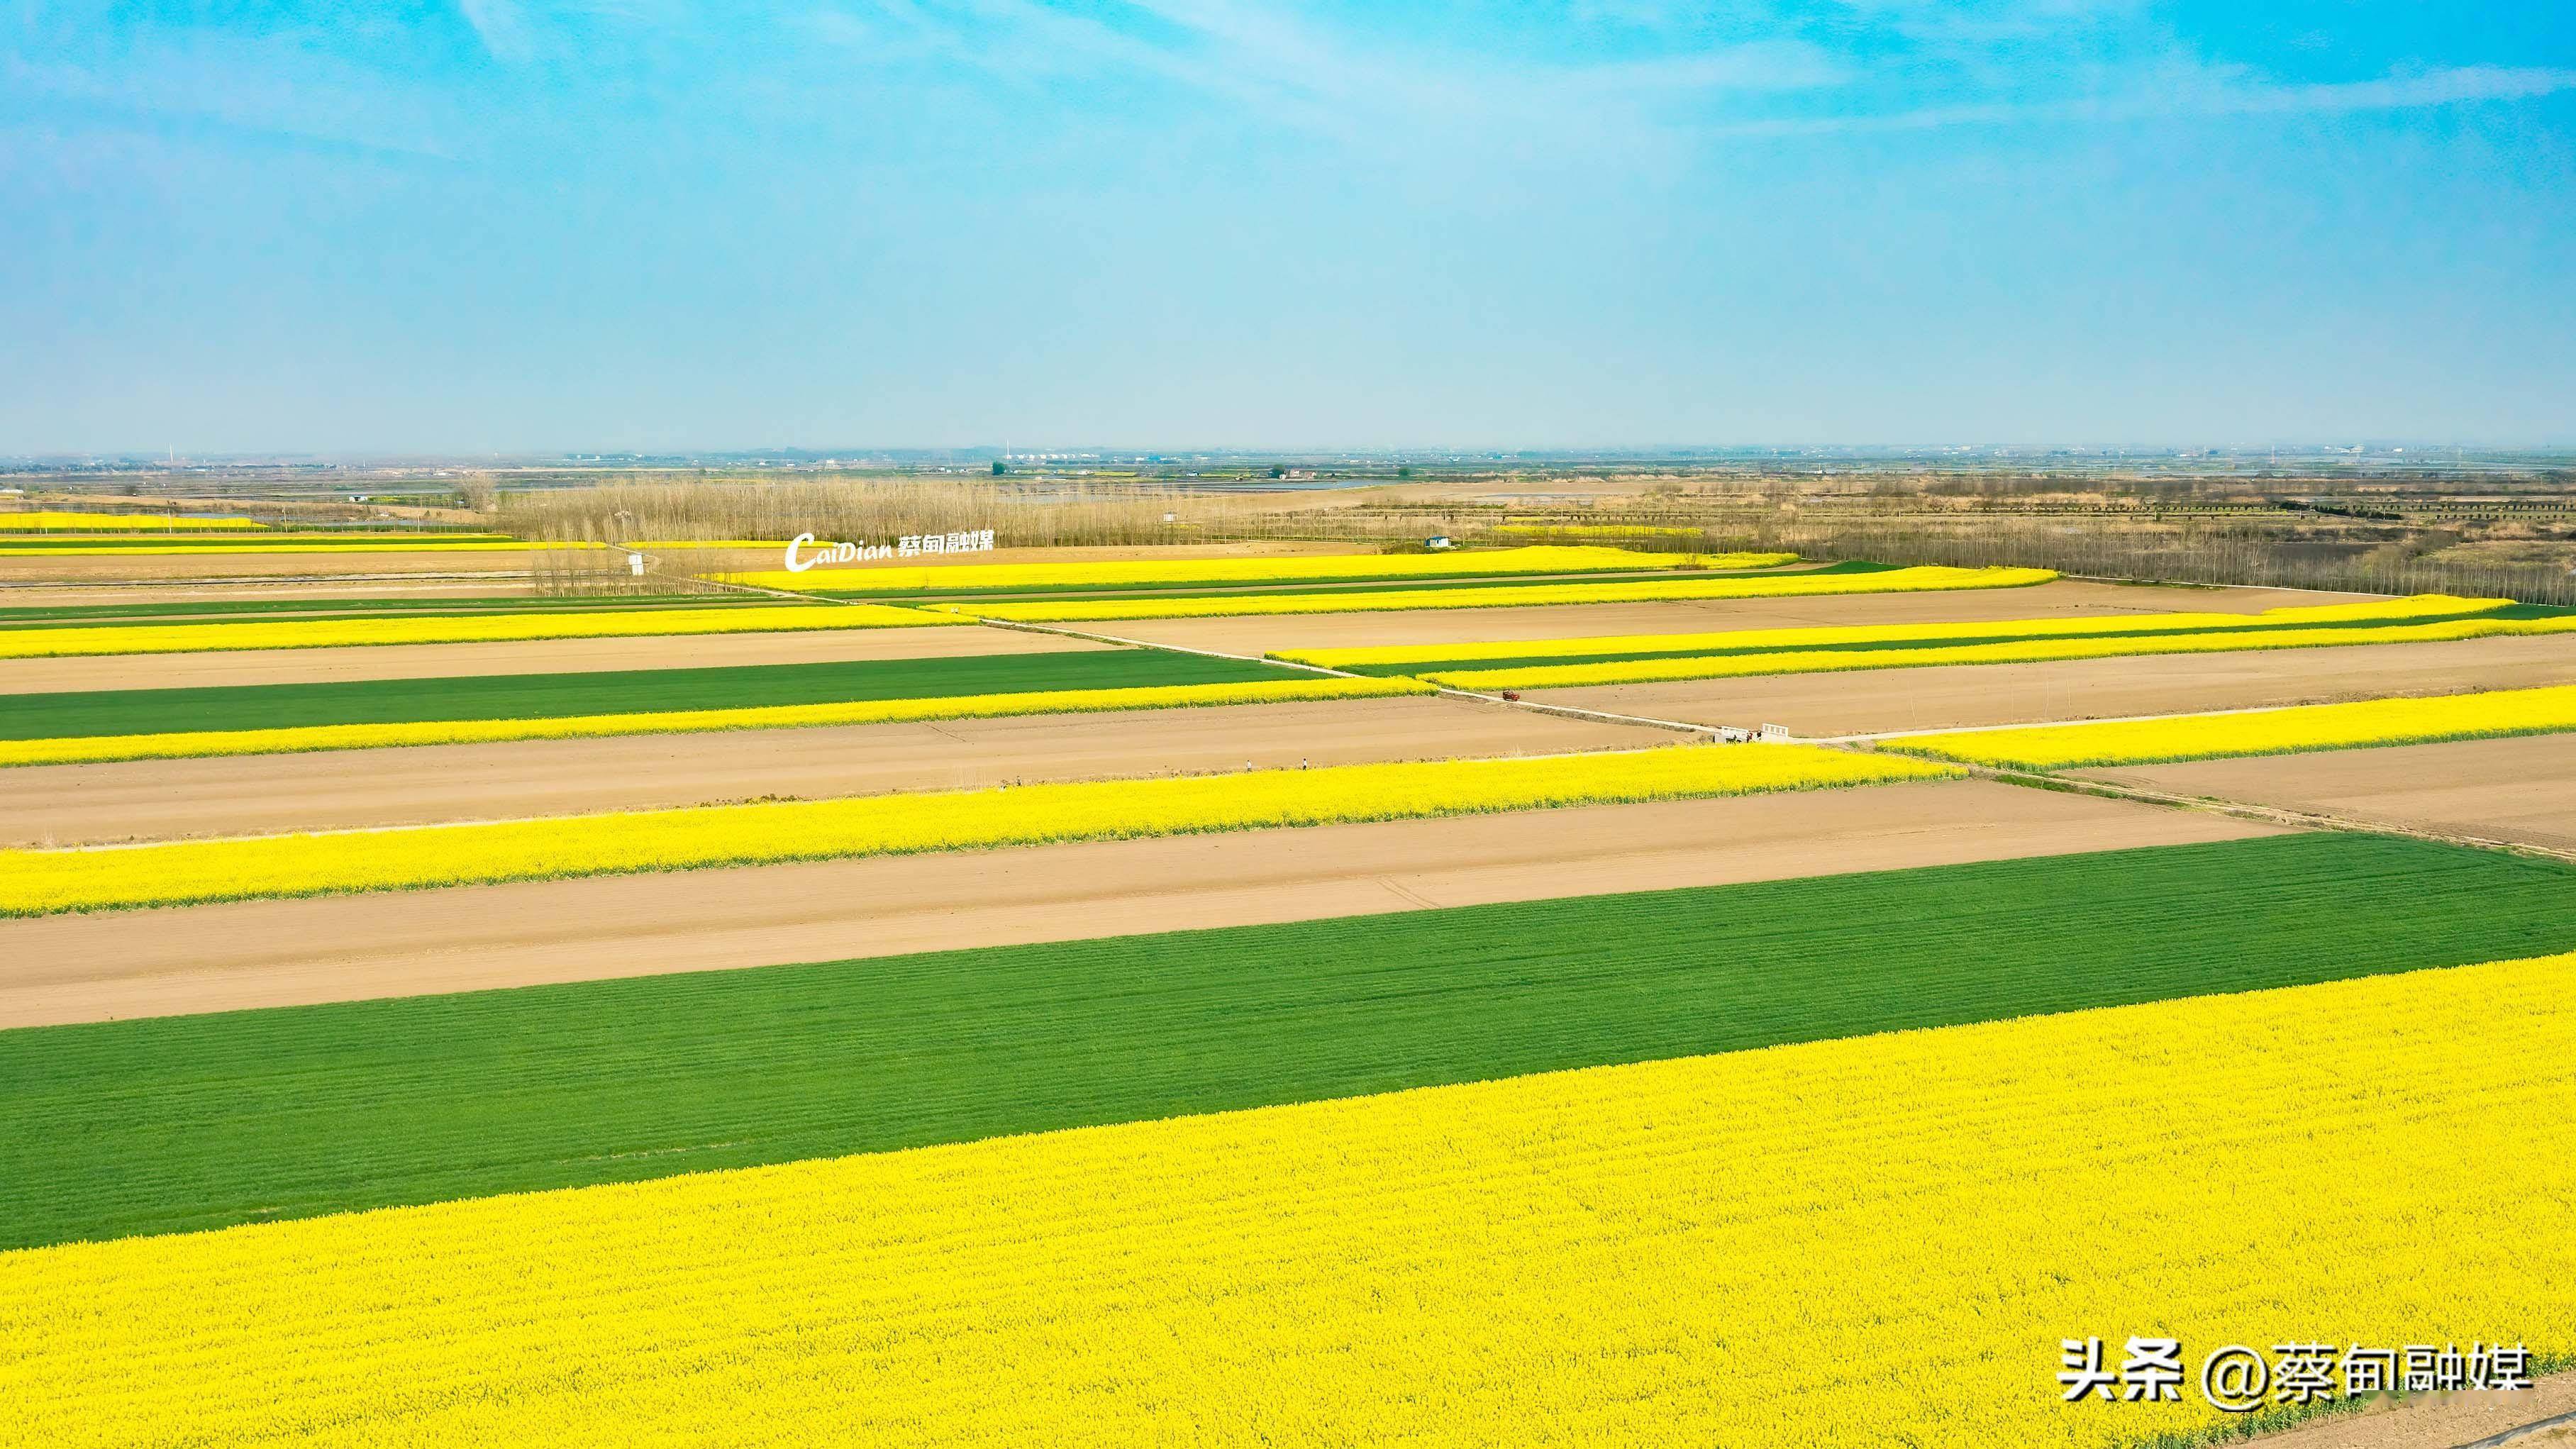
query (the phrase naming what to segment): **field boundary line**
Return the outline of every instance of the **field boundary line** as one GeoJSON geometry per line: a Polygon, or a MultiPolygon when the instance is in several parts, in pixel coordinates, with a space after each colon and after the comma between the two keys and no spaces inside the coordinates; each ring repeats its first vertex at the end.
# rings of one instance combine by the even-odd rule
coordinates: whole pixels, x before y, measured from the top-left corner
{"type": "MultiPolygon", "coordinates": [[[[2212,796],[2188,796],[2074,774],[2055,774],[1957,760],[1973,777],[2028,788],[2078,793],[2145,804],[2188,809],[2291,828],[2389,835],[2576,864],[2576,850],[2430,829],[2387,820],[2343,816],[2212,796]]],[[[2314,705],[2285,705],[2196,712],[1815,737],[1795,736],[1789,742],[1874,754],[1876,742],[1948,734],[1975,734],[2100,724],[2137,723],[2275,713],[2314,705]]],[[[2487,692],[2473,688],[2438,695],[2390,697],[2435,699],[2487,692]]]]}
{"type": "Polygon", "coordinates": [[[1705,737],[1712,742],[1723,742],[1720,727],[1689,722],[1665,720],[1653,717],[1551,704],[1525,699],[1507,699],[1495,694],[1438,686],[1439,693],[1443,696],[1568,718],[1640,726],[1705,737]]]}
{"type": "Polygon", "coordinates": [[[2571,1410],[2505,1430],[2458,1447],[2461,1449],[2496,1449],[2542,1431],[2569,1424],[2576,1424],[2576,1410],[2571,1410]]]}
{"type": "MultiPolygon", "coordinates": [[[[816,805],[902,799],[941,794],[976,794],[1074,785],[1212,779],[1249,775],[1305,773],[1306,767],[1274,765],[1240,769],[1229,767],[1136,775],[1090,776],[985,785],[945,785],[923,790],[899,789],[852,795],[725,800],[683,805],[637,807],[629,806],[536,815],[485,817],[262,831],[241,835],[203,835],[169,838],[129,839],[51,846],[0,846],[0,854],[12,851],[60,854],[121,852],[173,845],[221,844],[280,839],[357,837],[409,832],[585,820],[611,814],[667,814],[758,805],[816,805]]],[[[1555,750],[1498,755],[1463,755],[1411,761],[1360,761],[1314,769],[1357,769],[1396,764],[1455,764],[1581,761],[1649,753],[1665,746],[1649,744],[1611,748],[1555,750]]],[[[1860,781],[1851,786],[1903,783],[1947,783],[1963,776],[1956,775],[1904,780],[1860,781]]],[[[675,873],[722,867],[683,866],[611,873],[620,875],[675,873]]],[[[1476,813],[1521,814],[1585,806],[1541,805],[1476,813]]],[[[1278,828],[1302,829],[1306,826],[1226,826],[1201,833],[1219,834],[1278,828]]],[[[1964,772],[1972,767],[1927,761],[1964,772]]],[[[278,899],[274,897],[241,897],[224,899],[278,899]]],[[[979,850],[993,847],[973,846],[955,849],[979,850]]],[[[1447,815],[1403,818],[1453,818],[1447,815]]],[[[845,857],[811,857],[797,859],[836,859],[845,857]]],[[[921,723],[956,723],[951,719],[921,723]]],[[[437,886],[399,889],[444,889],[437,886]]]]}
{"type": "MultiPolygon", "coordinates": [[[[1975,777],[2024,787],[2086,794],[2176,808],[2191,809],[2290,828],[2380,834],[2540,858],[2576,864],[2576,849],[2431,829],[2383,819],[2345,816],[2214,796],[2181,795],[2074,773],[2057,774],[1955,760],[1975,777]]],[[[2157,715],[1909,731],[1825,737],[1794,737],[1790,742],[1858,752],[1881,741],[1949,734],[1975,734],[2102,724],[2138,723],[2276,713],[2314,705],[2288,705],[2157,715]]],[[[2488,692],[2474,688],[2435,695],[2389,697],[2408,699],[2436,699],[2488,692]]],[[[2075,767],[2092,770],[2124,768],[2112,765],[2075,767]]],[[[2428,741],[2424,743],[2472,742],[2480,736],[2460,741],[2428,741]]]]}
{"type": "Polygon", "coordinates": [[[2260,706],[2163,714],[2095,717],[1956,727],[1915,729],[1816,737],[1797,737],[1797,742],[1819,744],[1846,744],[1956,734],[1964,735],[2026,730],[2068,728],[2099,724],[2147,723],[2274,713],[2344,704],[2375,703],[2396,700],[2433,700],[2504,691],[2474,686],[2432,694],[2376,696],[2355,700],[2330,700],[2299,704],[2260,706]]]}
{"type": "MultiPolygon", "coordinates": [[[[1367,679],[1376,677],[1296,661],[1141,640],[1066,627],[1062,624],[1025,621],[981,620],[987,626],[1058,635],[1124,647],[1152,649],[1234,661],[1267,664],[1335,678],[1367,679]]],[[[1506,699],[1497,694],[1434,685],[1437,697],[1446,697],[1574,719],[1651,728],[1717,740],[1720,731],[1714,726],[1543,703],[1524,699],[1506,699]]]]}
{"type": "Polygon", "coordinates": [[[2174,587],[2219,590],[2244,588],[2315,594],[2358,595],[2362,597],[2395,599],[2409,596],[2404,594],[2382,593],[2366,590],[2330,589],[2302,586],[2249,583],[2214,583],[2192,580],[2143,578],[2135,576],[2089,575],[2060,571],[2062,577],[2075,580],[2148,587],[2174,587]]]}
{"type": "Polygon", "coordinates": [[[721,590],[737,590],[767,597],[820,603],[859,604],[860,600],[838,599],[739,583],[733,581],[687,575],[721,590]]]}
{"type": "Polygon", "coordinates": [[[2391,821],[2267,805],[2212,796],[2188,796],[2092,780],[2071,782],[2063,777],[1995,771],[1992,779],[2033,788],[2064,790],[2073,784],[2080,792],[2113,795],[2152,804],[2198,809],[2243,818],[2308,828],[2401,836],[2427,841],[2545,858],[2576,864],[2576,850],[2424,828],[2391,821]]]}
{"type": "MultiPolygon", "coordinates": [[[[2029,788],[2126,800],[2143,804],[2186,809],[2296,829],[2393,836],[2576,864],[2576,850],[2437,830],[2385,820],[2345,816],[2211,796],[2182,795],[2104,781],[1962,763],[1972,778],[2029,788]]],[[[1851,746],[1819,741],[1797,741],[1850,751],[1851,746]]]]}
{"type": "MultiPolygon", "coordinates": [[[[1720,743],[1728,726],[1553,704],[1529,699],[1506,699],[1501,694],[1439,685],[1438,696],[1578,720],[1655,729],[1720,743]]],[[[1062,622],[977,619],[984,626],[1073,638],[1117,647],[1147,649],[1284,667],[1330,677],[1358,679],[1374,677],[1291,660],[1138,639],[1070,627],[1062,622]]],[[[2081,721],[2052,721],[1943,730],[1934,729],[1818,737],[1794,737],[1786,742],[1842,747],[1850,744],[1923,735],[2046,727],[2070,723],[2116,723],[2268,712],[2306,706],[2266,706],[2176,715],[2131,716],[2081,721]]],[[[780,597],[830,603],[854,603],[858,601],[709,579],[720,586],[780,597]]],[[[2108,582],[2134,582],[2090,576],[2064,575],[2108,582]]],[[[2351,591],[2305,589],[2298,592],[2347,593],[2351,591]]]]}

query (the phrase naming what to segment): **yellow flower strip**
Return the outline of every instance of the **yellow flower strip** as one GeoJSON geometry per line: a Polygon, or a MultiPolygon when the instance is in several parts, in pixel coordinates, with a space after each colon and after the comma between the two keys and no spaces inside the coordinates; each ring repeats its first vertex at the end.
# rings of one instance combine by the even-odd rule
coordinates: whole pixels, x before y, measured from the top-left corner
{"type": "Polygon", "coordinates": [[[113,533],[148,532],[179,528],[195,531],[233,531],[264,530],[269,526],[246,518],[191,515],[98,513],[51,511],[0,512],[0,534],[27,532],[102,532],[113,533]]]}
{"type": "Polygon", "coordinates": [[[682,869],[726,865],[1536,809],[1947,777],[1957,768],[1908,759],[1794,746],[1673,746],[1628,753],[1366,765],[666,810],[500,822],[83,849],[0,850],[0,915],[682,869]]]}
{"type": "Polygon", "coordinates": [[[812,727],[930,720],[1213,706],[1432,693],[1433,687],[1415,680],[1318,676],[1248,682],[1000,693],[923,698],[681,711],[615,713],[545,718],[359,724],[0,741],[0,767],[163,758],[287,753],[537,739],[812,727]]]}
{"type": "Polygon", "coordinates": [[[262,537],[250,545],[181,543],[82,547],[12,547],[0,540],[0,557],[31,557],[174,556],[184,555],[355,554],[418,552],[518,552],[597,549],[608,546],[595,543],[546,543],[519,541],[478,541],[440,542],[434,535],[408,541],[352,544],[303,543],[288,535],[262,537]]]}
{"type": "Polygon", "coordinates": [[[1824,645],[1906,643],[1957,637],[1983,638],[2001,634],[2056,637],[2155,629],[2207,631],[2385,620],[2389,622],[2470,615],[2508,607],[2510,600],[2423,595],[2381,602],[2283,608],[2253,613],[2179,612],[1862,626],[1838,626],[1441,644],[1274,650],[1273,658],[1338,669],[1488,659],[1513,662],[1654,651],[1671,658],[1696,650],[1794,650],[1824,645]]]}
{"type": "Polygon", "coordinates": [[[2576,1346],[2576,960],[2562,956],[725,1172],[0,1255],[0,1442],[36,1445],[994,1444],[1973,1445],[1988,1449],[2104,1449],[2227,1424],[2199,1395],[2198,1364],[2221,1345],[2525,1342],[2541,1362],[2576,1346]],[[2179,1337],[2190,1382],[2178,1403],[2060,1402],[2059,1340],[2102,1336],[2114,1371],[2127,1335],[2179,1337]]]}
{"type": "Polygon", "coordinates": [[[1678,575],[1663,579],[1342,593],[938,604],[924,606],[1006,621],[1061,621],[1245,615],[1280,615],[1739,599],[2017,587],[2045,582],[2057,576],[2050,570],[2004,568],[1970,569],[1929,566],[1862,574],[1801,574],[1718,578],[1678,575]]]}
{"type": "Polygon", "coordinates": [[[820,564],[806,572],[773,571],[733,576],[743,583],[772,588],[903,592],[927,590],[1000,591],[1022,589],[1365,580],[1391,578],[1662,570],[1692,564],[1718,568],[1753,568],[1793,562],[1798,555],[1785,553],[1702,555],[1639,552],[1603,546],[1530,546],[1510,549],[1429,554],[1307,554],[1241,558],[1148,559],[907,566],[820,564]]]}
{"type": "Polygon", "coordinates": [[[1872,650],[1825,650],[1613,661],[1593,664],[1442,672],[1421,677],[1458,689],[1533,689],[1778,674],[2072,660],[2092,658],[2456,641],[2502,635],[2576,632],[2576,617],[2533,620],[2494,620],[2474,618],[2382,627],[2245,630],[2118,638],[2021,640],[1987,644],[1872,650]]]}
{"type": "Polygon", "coordinates": [[[966,622],[953,616],[887,605],[793,605],[597,612],[509,614],[423,618],[392,617],[222,622],[153,626],[77,626],[0,630],[0,658],[17,658],[533,640],[621,636],[691,635],[944,625],[966,622]]]}
{"type": "Polygon", "coordinates": [[[2419,698],[2393,698],[2250,712],[1924,735],[1887,740],[1883,749],[1983,764],[2048,769],[2087,765],[2115,765],[2433,742],[2443,740],[2576,731],[2576,685],[2419,698]]]}

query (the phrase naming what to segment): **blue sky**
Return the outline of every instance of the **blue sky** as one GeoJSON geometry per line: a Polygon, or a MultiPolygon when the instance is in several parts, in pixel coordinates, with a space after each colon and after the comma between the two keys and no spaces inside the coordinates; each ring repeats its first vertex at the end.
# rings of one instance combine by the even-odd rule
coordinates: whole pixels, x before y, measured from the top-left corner
{"type": "Polygon", "coordinates": [[[1564,447],[1803,443],[2576,442],[2576,5],[2297,0],[2282,3],[1884,0],[1691,6],[1651,0],[1425,5],[1228,0],[852,0],[732,7],[659,0],[199,6],[0,0],[0,451],[446,451],[1013,444],[1564,447]]]}

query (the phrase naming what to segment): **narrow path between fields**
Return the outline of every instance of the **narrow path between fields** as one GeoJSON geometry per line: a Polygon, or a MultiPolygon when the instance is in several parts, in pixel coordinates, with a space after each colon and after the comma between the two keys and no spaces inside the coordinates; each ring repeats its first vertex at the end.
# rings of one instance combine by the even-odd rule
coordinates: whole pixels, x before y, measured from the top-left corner
{"type": "MultiPolygon", "coordinates": [[[[2395,1411],[2308,1424],[2265,1439],[2286,1449],[2448,1449],[2486,1449],[2576,1434],[2576,1375],[2545,1378],[2534,1395],[2457,1395],[2398,1407],[2395,1411]]],[[[2575,852],[2370,819],[2202,796],[2187,796],[2111,781],[2078,780],[2032,771],[1962,764],[1974,778],[2006,784],[2195,811],[2272,826],[2391,835],[2576,863],[2575,852]]],[[[1439,694],[1507,709],[1652,728],[1718,741],[1739,730],[1758,741],[1760,721],[1725,726],[1555,705],[1494,693],[1440,687],[1439,694]]],[[[987,626],[1063,636],[1113,646],[1265,663],[1340,678],[1370,677],[1316,665],[1137,639],[1056,624],[985,620],[987,626]]],[[[1787,741],[1864,754],[1880,741],[1924,734],[1973,731],[1912,730],[1822,737],[1790,737],[1787,741]]],[[[731,584],[776,597],[843,603],[858,601],[731,584]]],[[[1388,877],[1378,883],[1416,907],[1431,904],[1388,877]]],[[[2191,712],[2203,716],[2270,712],[2257,708],[2191,712]]],[[[1989,728],[2026,728],[2087,721],[2041,721],[1989,728]]],[[[2191,716],[2135,716],[2136,720],[2191,716]]]]}
{"type": "MultiPolygon", "coordinates": [[[[2417,827],[2381,819],[2353,817],[2209,797],[2186,796],[2108,781],[2078,781],[2031,771],[1963,764],[1971,776],[2024,787],[2075,792],[2151,805],[2206,811],[2244,820],[2303,829],[2324,829],[2391,835],[2576,862],[2576,851],[2417,827]]],[[[1760,739],[1758,723],[1724,726],[1554,705],[1490,693],[1442,687],[1441,694],[1511,709],[1667,730],[1716,741],[1730,728],[1760,739]]],[[[1154,648],[1234,660],[1256,657],[1135,640],[1062,626],[987,621],[988,625],[1052,633],[1125,647],[1154,648]]],[[[1877,740],[1898,735],[1861,735],[1812,738],[1792,736],[1781,742],[1810,744],[1862,753],[1877,740]]],[[[1344,678],[1364,677],[1333,669],[1272,659],[1268,663],[1344,678]]],[[[2013,727],[2043,727],[2053,721],[2013,727]]],[[[2260,711],[2218,711],[2205,713],[2247,713],[2260,711]]]]}
{"type": "Polygon", "coordinates": [[[2329,1415],[2248,1441],[2259,1449],[2491,1449],[2576,1443],[2576,1374],[2560,1373],[2539,1378],[2531,1389],[2513,1392],[2475,1391],[2420,1395],[2350,1413],[2329,1415]]]}
{"type": "MultiPolygon", "coordinates": [[[[1055,635],[1124,648],[1147,649],[1230,661],[1259,663],[1336,678],[1357,679],[1369,677],[1335,669],[1260,656],[1134,639],[1056,623],[979,619],[987,627],[1055,635]]],[[[1720,732],[1710,726],[1628,714],[1547,704],[1490,693],[1439,687],[1439,695],[1592,722],[1639,726],[1716,739],[1720,732]]],[[[832,604],[856,604],[884,602],[806,593],[708,579],[717,585],[780,598],[832,604]]]]}
{"type": "MultiPolygon", "coordinates": [[[[2072,779],[2030,771],[1961,764],[1972,777],[2025,787],[2079,793],[2149,805],[2196,810],[2254,822],[2294,828],[2380,834],[2576,862],[2576,851],[2424,828],[2381,819],[2353,817],[2209,797],[2185,796],[2117,782],[2072,779]]],[[[1759,723],[1718,725],[1551,704],[1495,693],[1442,687],[1440,695],[1506,708],[1592,721],[1658,729],[1717,742],[1734,732],[1759,740],[1759,723]]],[[[987,619],[986,626],[1069,637],[1117,647],[1149,649],[1228,660],[1260,662],[1338,678],[1370,677],[1320,666],[1216,650],[1133,639],[1061,624],[987,619]]],[[[1815,745],[1865,754],[1877,740],[1943,731],[1906,731],[1823,737],[1788,736],[1780,742],[1815,745]]],[[[827,603],[856,603],[861,601],[728,584],[775,596],[827,603]]],[[[2041,721],[1996,728],[2033,728],[2093,721],[2041,721]]],[[[2261,709],[2195,712],[2202,714],[2257,713],[2261,709]]]]}

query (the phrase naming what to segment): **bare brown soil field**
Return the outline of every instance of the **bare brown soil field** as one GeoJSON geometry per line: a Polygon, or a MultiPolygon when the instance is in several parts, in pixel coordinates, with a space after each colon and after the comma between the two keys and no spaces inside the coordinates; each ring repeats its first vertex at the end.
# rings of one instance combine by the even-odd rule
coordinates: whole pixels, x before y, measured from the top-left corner
{"type": "Polygon", "coordinates": [[[1696,723],[1746,725],[1776,722],[1801,735],[1820,736],[2292,705],[2377,697],[2530,687],[2576,682],[2576,639],[2558,636],[2243,652],[2234,654],[2139,656],[2031,664],[1963,665],[1595,687],[1532,692],[1532,701],[1696,723]]]}
{"type": "Polygon", "coordinates": [[[2369,596],[2244,588],[2177,588],[2062,580],[2023,588],[1892,594],[1829,595],[1800,598],[1407,611],[1293,616],[1256,616],[1114,621],[1072,627],[1156,643],[1245,654],[1295,648],[1359,647],[1823,626],[1864,626],[2188,611],[2250,613],[2272,608],[2361,601],[2369,596]]]}
{"type": "Polygon", "coordinates": [[[1109,778],[1267,767],[1566,752],[1656,745],[1677,736],[1648,728],[1588,722],[1460,700],[1412,697],[775,730],[491,743],[357,751],[30,767],[0,771],[10,806],[0,818],[0,845],[67,845],[691,806],[781,795],[815,798],[984,786],[1005,782],[1109,778]]]}
{"type": "Polygon", "coordinates": [[[0,660],[0,694],[86,690],[195,687],[370,679],[714,667],[1090,650],[1108,647],[1077,639],[980,625],[684,636],[641,636],[498,642],[229,651],[181,654],[0,660]]]}
{"type": "Polygon", "coordinates": [[[2241,837],[2267,830],[2212,815],[1969,780],[1836,791],[1014,849],[0,921],[0,1028],[871,956],[975,945],[1018,943],[1816,875],[2241,837]]]}
{"type": "Polygon", "coordinates": [[[2091,777],[2179,795],[2214,798],[2401,825],[2422,830],[2576,851],[2576,743],[2563,735],[2509,738],[2202,761],[2080,772],[2091,777]]]}
{"type": "MultiPolygon", "coordinates": [[[[2536,1380],[2531,1389],[2517,1392],[2473,1391],[2421,1396],[2250,1440],[2264,1449],[2450,1449],[2576,1410],[2576,1374],[2561,1373],[2536,1380]]],[[[2511,1441],[2516,1449],[2559,1449],[2576,1444],[2576,1424],[2548,1429],[2511,1441]]]]}

